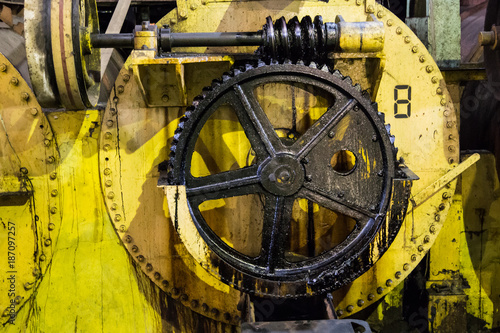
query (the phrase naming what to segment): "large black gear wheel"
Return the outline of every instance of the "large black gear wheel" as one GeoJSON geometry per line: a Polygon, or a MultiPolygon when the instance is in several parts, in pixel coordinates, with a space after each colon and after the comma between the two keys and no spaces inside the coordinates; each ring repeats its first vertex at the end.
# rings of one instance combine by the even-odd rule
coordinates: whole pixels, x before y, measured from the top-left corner
{"type": "Polygon", "coordinates": [[[215,82],[197,98],[181,120],[173,140],[168,167],[168,184],[173,185],[184,185],[191,215],[198,231],[212,252],[209,263],[200,264],[224,282],[240,290],[262,296],[285,297],[311,296],[332,291],[352,281],[370,268],[389,247],[399,229],[406,211],[410,182],[402,181],[392,137],[383,117],[366,92],[336,71],[332,73],[325,65],[320,69],[314,64],[273,63],[268,65],[261,62],[234,69],[215,82]],[[195,178],[191,172],[193,154],[200,132],[208,120],[221,105],[231,105],[251,145],[255,159],[246,167],[195,178]],[[255,88],[271,81],[310,87],[314,91],[321,91],[333,101],[322,115],[297,139],[289,141],[289,136],[279,136],[255,95],[255,88]],[[210,228],[198,206],[205,201],[246,195],[258,192],[264,207],[260,253],[253,257],[239,252],[225,242],[210,228]],[[355,227],[341,243],[322,253],[316,253],[300,260],[293,260],[286,251],[294,201],[300,198],[343,215],[355,220],[355,227]],[[335,170],[332,156],[334,152],[347,152],[354,154],[354,161],[349,169],[335,170]]]}

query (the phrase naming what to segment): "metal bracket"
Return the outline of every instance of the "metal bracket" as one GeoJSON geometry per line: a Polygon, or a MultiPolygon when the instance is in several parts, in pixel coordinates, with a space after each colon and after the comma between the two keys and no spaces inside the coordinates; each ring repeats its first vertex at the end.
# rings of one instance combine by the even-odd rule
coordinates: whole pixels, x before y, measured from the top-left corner
{"type": "Polygon", "coordinates": [[[441,189],[447,184],[457,177],[480,159],[480,154],[475,153],[466,160],[461,163],[453,169],[435,181],[430,185],[411,198],[412,207],[408,210],[408,214],[414,209],[431,197],[441,189]]]}
{"type": "Polygon", "coordinates": [[[365,12],[368,13],[374,13],[375,11],[375,7],[376,1],[374,0],[365,0],[365,12]]]}

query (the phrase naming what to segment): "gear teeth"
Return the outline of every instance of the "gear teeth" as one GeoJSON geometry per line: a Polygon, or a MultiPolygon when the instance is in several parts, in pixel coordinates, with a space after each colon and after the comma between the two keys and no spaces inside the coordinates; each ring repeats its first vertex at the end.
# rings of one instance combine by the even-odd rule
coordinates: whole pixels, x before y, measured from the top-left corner
{"type": "Polygon", "coordinates": [[[317,62],[310,62],[309,67],[312,68],[317,68],[318,67],[316,63],[317,62]]]}
{"type": "Polygon", "coordinates": [[[391,129],[391,125],[390,124],[386,124],[385,127],[388,134],[390,135],[391,129]]]}
{"type": "Polygon", "coordinates": [[[352,79],[348,76],[344,78],[344,81],[348,83],[352,86],[353,84],[352,79]]]}
{"type": "Polygon", "coordinates": [[[254,68],[255,67],[250,64],[245,64],[245,71],[246,71],[250,70],[254,68]]]}
{"type": "Polygon", "coordinates": [[[375,102],[374,101],[371,105],[374,109],[374,110],[378,112],[378,104],[375,102]]]}
{"type": "Polygon", "coordinates": [[[289,59],[285,59],[283,63],[286,64],[292,64],[292,61],[289,59]]]}
{"type": "Polygon", "coordinates": [[[391,144],[395,145],[394,144],[395,140],[395,136],[391,135],[390,136],[390,140],[391,144]]]}
{"type": "Polygon", "coordinates": [[[236,76],[240,74],[241,74],[241,70],[239,68],[235,68],[235,70],[234,68],[231,74],[232,77],[236,76]]]}
{"type": "Polygon", "coordinates": [[[356,83],[354,86],[355,90],[359,92],[362,92],[362,88],[361,88],[360,84],[356,83]]]}
{"type": "Polygon", "coordinates": [[[259,58],[257,65],[257,67],[261,67],[266,65],[265,62],[260,59],[259,58]]]}
{"type": "Polygon", "coordinates": [[[221,85],[222,84],[222,80],[218,79],[214,80],[213,79],[211,86],[213,88],[215,88],[221,85]]]}
{"type": "Polygon", "coordinates": [[[327,67],[324,63],[319,69],[322,71],[327,72],[329,72],[328,65],[327,67]]]}
{"type": "Polygon", "coordinates": [[[304,61],[302,60],[298,60],[297,63],[297,65],[304,65],[304,61]]]}
{"type": "Polygon", "coordinates": [[[339,72],[341,71],[335,70],[334,71],[332,74],[336,77],[342,79],[343,79],[343,75],[339,72]]]}
{"type": "Polygon", "coordinates": [[[270,65],[277,65],[278,63],[278,61],[274,59],[273,58],[270,62],[270,65]]]}
{"type": "Polygon", "coordinates": [[[378,112],[378,115],[382,122],[385,124],[385,114],[380,112],[378,112]]]}

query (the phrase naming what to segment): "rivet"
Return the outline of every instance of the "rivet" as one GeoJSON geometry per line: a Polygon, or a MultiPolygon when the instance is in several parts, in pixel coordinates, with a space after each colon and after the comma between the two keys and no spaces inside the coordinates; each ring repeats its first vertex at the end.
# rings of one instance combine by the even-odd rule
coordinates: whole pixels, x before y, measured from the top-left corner
{"type": "Polygon", "coordinates": [[[450,194],[446,192],[444,192],[442,196],[443,199],[447,199],[450,198],[450,194]]]}
{"type": "MultiPolygon", "coordinates": [[[[449,110],[445,110],[443,113],[444,116],[447,117],[450,115],[450,111],[449,110]]],[[[450,123],[451,125],[448,126],[452,126],[453,124],[454,123],[450,123]]],[[[448,127],[450,128],[452,127],[448,127]]]]}
{"type": "Polygon", "coordinates": [[[25,167],[21,167],[20,170],[21,173],[25,175],[28,174],[28,169],[25,167]]]}
{"type": "Polygon", "coordinates": [[[119,101],[119,98],[115,96],[113,99],[113,101],[116,105],[119,101]]]}
{"type": "Polygon", "coordinates": [[[441,105],[444,106],[446,105],[446,99],[444,98],[442,98],[440,102],[441,105]]]}
{"type": "Polygon", "coordinates": [[[421,245],[418,246],[418,251],[421,252],[425,251],[424,250],[424,247],[421,245]]]}
{"type": "Polygon", "coordinates": [[[117,210],[118,209],[118,205],[115,203],[114,202],[111,206],[111,210],[117,210]]]}
{"type": "Polygon", "coordinates": [[[154,278],[157,280],[160,280],[161,278],[161,276],[159,272],[155,272],[154,274],[154,278]]]}
{"type": "Polygon", "coordinates": [[[439,210],[442,211],[445,209],[445,205],[443,203],[439,205],[439,210]]]}
{"type": "Polygon", "coordinates": [[[146,270],[148,271],[152,271],[153,269],[153,268],[152,264],[148,263],[146,266],[146,270]]]}
{"type": "Polygon", "coordinates": [[[411,261],[415,262],[417,259],[417,257],[414,253],[411,257],[411,261]]]}
{"type": "Polygon", "coordinates": [[[110,108],[111,115],[116,115],[116,109],[114,108],[110,108]]]}
{"type": "Polygon", "coordinates": [[[342,317],[344,313],[343,310],[337,310],[337,312],[336,312],[338,317],[342,317]]]}
{"type": "Polygon", "coordinates": [[[128,82],[130,79],[130,75],[128,74],[123,74],[122,79],[124,80],[122,81],[128,82]]]}
{"type": "Polygon", "coordinates": [[[113,199],[115,196],[114,191],[113,193],[112,191],[108,193],[107,196],[108,199],[113,199]]]}
{"type": "Polygon", "coordinates": [[[387,287],[391,287],[393,283],[394,282],[390,279],[389,278],[386,282],[386,285],[387,287]]]}
{"type": "Polygon", "coordinates": [[[34,268],[33,269],[32,274],[34,277],[38,277],[40,274],[40,270],[36,267],[34,268]]]}
{"type": "Polygon", "coordinates": [[[133,253],[134,252],[138,252],[139,250],[137,246],[135,245],[133,245],[131,249],[133,253]]]}
{"type": "Polygon", "coordinates": [[[27,101],[29,100],[30,96],[27,92],[23,92],[22,94],[21,92],[21,96],[22,100],[27,101]]]}
{"type": "Polygon", "coordinates": [[[111,187],[112,185],[112,181],[110,180],[106,180],[105,183],[106,188],[107,187],[111,187]]]}
{"type": "Polygon", "coordinates": [[[384,14],[382,11],[378,11],[377,16],[379,18],[383,18],[384,14]]]}
{"type": "Polygon", "coordinates": [[[334,131],[330,131],[328,134],[329,137],[332,138],[335,136],[335,132],[334,131]]]}
{"type": "Polygon", "coordinates": [[[46,161],[48,164],[53,164],[55,162],[55,158],[53,156],[49,156],[46,161]]]}
{"type": "Polygon", "coordinates": [[[425,62],[425,58],[422,54],[419,58],[419,60],[421,63],[425,62]]]}
{"type": "Polygon", "coordinates": [[[202,5],[207,5],[208,1],[209,0],[203,0],[201,1],[202,5]]]}
{"type": "Polygon", "coordinates": [[[179,17],[183,19],[186,19],[187,17],[187,12],[185,10],[181,10],[179,13],[179,17]]]}
{"type": "Polygon", "coordinates": [[[181,301],[187,301],[188,300],[188,296],[186,294],[182,294],[180,297],[181,301]]]}
{"type": "Polygon", "coordinates": [[[6,308],[2,314],[3,317],[8,317],[10,313],[10,312],[9,308],[6,308]]]}
{"type": "Polygon", "coordinates": [[[454,140],[454,138],[453,134],[450,134],[448,137],[449,140],[454,140]]]}
{"type": "Polygon", "coordinates": [[[50,146],[51,141],[47,139],[44,139],[44,144],[46,147],[50,146]]]}
{"type": "Polygon", "coordinates": [[[438,222],[440,221],[440,215],[439,214],[435,214],[434,219],[437,223],[438,222]]]}
{"type": "Polygon", "coordinates": [[[55,180],[57,177],[57,173],[56,172],[52,172],[50,175],[50,179],[53,180],[55,180]]]}
{"type": "Polygon", "coordinates": [[[108,120],[106,123],[107,127],[112,127],[114,123],[112,120],[108,120]]]}
{"type": "Polygon", "coordinates": [[[169,284],[170,283],[166,280],[164,280],[162,281],[162,285],[164,288],[168,288],[169,284]]]}
{"type": "Polygon", "coordinates": [[[172,288],[171,293],[176,296],[180,293],[179,289],[175,288],[172,288]]]}
{"type": "Polygon", "coordinates": [[[411,40],[409,36],[406,36],[404,39],[405,43],[408,43],[406,44],[410,43],[411,40]]]}
{"type": "Polygon", "coordinates": [[[368,294],[367,298],[370,302],[371,301],[375,298],[375,295],[372,293],[371,293],[369,294],[368,294]]]}
{"type": "Polygon", "coordinates": [[[49,223],[48,228],[49,231],[51,231],[55,229],[55,224],[53,223],[49,223]]]}
{"type": "Polygon", "coordinates": [[[431,225],[429,229],[429,230],[433,235],[435,233],[436,229],[437,228],[433,225],[431,225]]]}
{"type": "Polygon", "coordinates": [[[433,78],[432,76],[431,82],[435,84],[438,83],[439,79],[438,81],[438,78],[434,76],[433,78]]]}
{"type": "Polygon", "coordinates": [[[125,238],[125,240],[127,243],[131,243],[133,240],[131,236],[129,235],[128,234],[125,238]]]}
{"type": "Polygon", "coordinates": [[[213,316],[218,316],[219,314],[219,310],[215,308],[212,308],[211,311],[210,311],[213,316]]]}
{"type": "Polygon", "coordinates": [[[424,243],[429,243],[431,239],[430,240],[430,235],[429,237],[428,235],[424,237],[424,243]]]}
{"type": "Polygon", "coordinates": [[[5,72],[7,70],[7,66],[3,63],[1,64],[0,65],[0,72],[5,72]]]}
{"type": "Polygon", "coordinates": [[[17,86],[19,84],[19,80],[15,77],[12,77],[10,81],[10,85],[11,83],[12,85],[17,86]]]}
{"type": "Polygon", "coordinates": [[[384,170],[379,170],[381,171],[378,171],[377,175],[380,177],[382,177],[384,174],[384,170]]]}
{"type": "Polygon", "coordinates": [[[448,145],[448,151],[453,152],[455,151],[455,147],[450,145],[449,147],[448,145]]]}
{"type": "Polygon", "coordinates": [[[24,289],[27,290],[31,289],[34,283],[25,282],[27,283],[24,284],[24,289]]]}
{"type": "Polygon", "coordinates": [[[396,29],[396,33],[398,34],[402,34],[402,29],[403,28],[399,27],[396,29]]]}
{"type": "Polygon", "coordinates": [[[41,260],[42,262],[46,260],[46,255],[45,254],[41,254],[39,258],[40,262],[41,260]]]}
{"type": "Polygon", "coordinates": [[[373,13],[375,10],[374,6],[373,5],[369,5],[367,8],[367,12],[369,13],[373,13]]]}
{"type": "Polygon", "coordinates": [[[305,179],[307,182],[311,182],[312,180],[312,175],[307,175],[306,174],[305,179]]]}
{"type": "Polygon", "coordinates": [[[309,158],[305,157],[301,159],[301,163],[304,164],[308,164],[309,162],[309,158]]]}
{"type": "Polygon", "coordinates": [[[360,6],[362,1],[363,0],[356,0],[356,5],[360,6]]]}
{"type": "Polygon", "coordinates": [[[362,307],[364,304],[365,303],[364,300],[360,299],[357,301],[357,305],[360,307],[362,307]]]}
{"type": "Polygon", "coordinates": [[[442,95],[443,93],[442,89],[439,87],[436,89],[436,93],[439,95],[442,95]]]}
{"type": "Polygon", "coordinates": [[[120,85],[117,87],[117,92],[120,94],[124,92],[124,86],[120,85]]]}
{"type": "Polygon", "coordinates": [[[395,277],[396,279],[400,279],[402,275],[403,274],[399,271],[398,270],[395,274],[395,277]]]}
{"type": "Polygon", "coordinates": [[[384,292],[384,288],[382,287],[378,287],[377,289],[377,293],[380,294],[382,294],[384,292]]]}
{"type": "Polygon", "coordinates": [[[111,169],[109,168],[105,168],[104,170],[104,174],[107,176],[109,176],[111,173],[111,169]]]}
{"type": "Polygon", "coordinates": [[[352,305],[348,305],[346,309],[347,311],[347,312],[351,313],[354,309],[354,306],[352,305]]]}
{"type": "Polygon", "coordinates": [[[105,138],[105,139],[109,140],[112,139],[112,133],[110,132],[106,132],[104,136],[105,138]]]}
{"type": "Polygon", "coordinates": [[[108,144],[106,144],[103,146],[103,150],[105,151],[109,151],[111,148],[112,147],[108,144]]]}
{"type": "Polygon", "coordinates": [[[53,189],[51,192],[51,196],[54,197],[56,197],[58,194],[58,190],[57,189],[53,189]]]}
{"type": "Polygon", "coordinates": [[[50,246],[52,243],[51,239],[49,238],[45,240],[44,243],[45,246],[50,246]]]}
{"type": "Polygon", "coordinates": [[[14,298],[14,300],[16,304],[20,304],[20,303],[24,297],[18,296],[14,298]]]}
{"type": "Polygon", "coordinates": [[[433,67],[434,66],[429,65],[427,67],[426,65],[426,70],[429,74],[430,73],[434,70],[433,67]]]}
{"type": "Polygon", "coordinates": [[[209,310],[209,308],[207,304],[205,303],[202,304],[202,309],[204,312],[208,312],[209,310]]]}
{"type": "Polygon", "coordinates": [[[140,262],[144,262],[145,259],[143,255],[139,255],[138,257],[137,255],[137,260],[140,262]]]}
{"type": "Polygon", "coordinates": [[[117,222],[122,220],[122,218],[120,214],[116,214],[115,217],[115,221],[117,222]]]}
{"type": "Polygon", "coordinates": [[[403,266],[403,269],[404,271],[408,271],[410,269],[410,265],[407,263],[406,262],[403,266]]]}
{"type": "Polygon", "coordinates": [[[170,21],[170,25],[175,25],[177,22],[178,21],[174,18],[171,18],[170,21]]]}
{"type": "Polygon", "coordinates": [[[196,300],[192,300],[190,304],[191,307],[193,308],[197,308],[199,306],[199,302],[196,300]]]}
{"type": "Polygon", "coordinates": [[[453,158],[449,158],[448,160],[449,164],[453,164],[454,163],[454,159],[453,158]]]}
{"type": "Polygon", "coordinates": [[[417,46],[413,46],[412,48],[412,52],[415,53],[419,52],[418,51],[418,47],[417,46]]]}
{"type": "Polygon", "coordinates": [[[390,19],[387,21],[387,25],[389,26],[392,26],[394,23],[392,19],[390,19]]]}
{"type": "Polygon", "coordinates": [[[341,191],[337,193],[337,195],[339,198],[343,198],[344,197],[344,193],[341,191]]]}
{"type": "Polygon", "coordinates": [[[56,214],[57,212],[57,208],[56,207],[52,207],[50,210],[51,214],[56,214]]]}

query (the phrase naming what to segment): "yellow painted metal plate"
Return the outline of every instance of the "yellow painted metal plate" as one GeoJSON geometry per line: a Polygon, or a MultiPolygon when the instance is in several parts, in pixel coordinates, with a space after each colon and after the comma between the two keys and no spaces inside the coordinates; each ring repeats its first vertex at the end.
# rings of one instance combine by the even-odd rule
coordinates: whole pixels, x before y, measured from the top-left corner
{"type": "Polygon", "coordinates": [[[60,225],[59,183],[52,181],[50,175],[55,175],[59,157],[52,130],[35,97],[28,85],[10,62],[0,52],[0,117],[0,163],[1,167],[0,188],[0,264],[2,275],[0,282],[0,311],[2,322],[15,322],[18,311],[30,298],[39,285],[42,275],[47,271],[53,254],[52,247],[57,238],[60,225]]]}

